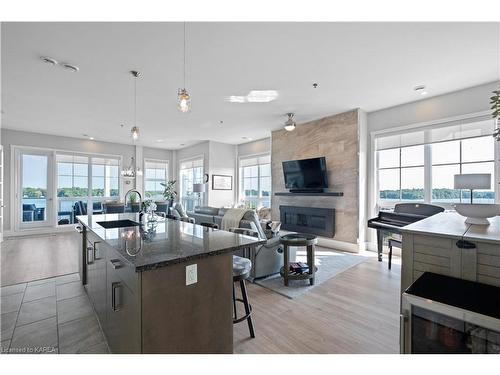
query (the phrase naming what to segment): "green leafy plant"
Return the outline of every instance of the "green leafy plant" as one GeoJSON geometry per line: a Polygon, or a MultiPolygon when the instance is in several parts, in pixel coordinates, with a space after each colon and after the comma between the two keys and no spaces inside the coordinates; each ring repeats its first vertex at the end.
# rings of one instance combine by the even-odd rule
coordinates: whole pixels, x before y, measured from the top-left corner
{"type": "Polygon", "coordinates": [[[500,141],[500,125],[499,121],[500,115],[500,87],[498,90],[494,90],[493,92],[494,96],[490,97],[490,101],[492,113],[492,116],[495,120],[496,118],[497,126],[493,134],[493,137],[495,137],[497,141],[500,141]]]}
{"type": "Polygon", "coordinates": [[[165,200],[169,201],[175,199],[176,195],[177,197],[177,191],[176,193],[175,188],[176,180],[172,180],[165,183],[161,183],[161,184],[164,188],[163,196],[165,200]]]}

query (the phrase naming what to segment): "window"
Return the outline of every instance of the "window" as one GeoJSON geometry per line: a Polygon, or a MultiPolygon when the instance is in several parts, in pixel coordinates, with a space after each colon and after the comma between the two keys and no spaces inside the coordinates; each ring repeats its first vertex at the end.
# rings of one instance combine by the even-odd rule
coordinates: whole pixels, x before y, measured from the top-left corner
{"type": "MultiPolygon", "coordinates": [[[[494,181],[495,170],[494,161],[494,138],[490,136],[479,137],[453,141],[435,143],[431,145],[432,165],[432,202],[445,203],[453,203],[470,200],[470,191],[466,190],[461,191],[454,189],[454,174],[481,173],[488,173],[492,175],[492,180],[494,181]]],[[[474,190],[473,195],[474,202],[479,203],[495,203],[495,194],[493,189],[487,190],[474,190]]]]}
{"type": "Polygon", "coordinates": [[[166,183],[168,179],[168,161],[154,160],[145,160],[145,165],[144,169],[145,173],[144,186],[145,196],[149,198],[156,199],[162,199],[163,197],[164,188],[160,183],[166,183]]]}
{"type": "Polygon", "coordinates": [[[67,154],[59,152],[56,156],[57,186],[57,219],[58,225],[71,224],[75,222],[75,216],[81,213],[80,209],[75,209],[75,203],[82,202],[86,208],[88,202],[92,202],[92,209],[94,213],[102,213],[102,201],[112,198],[119,199],[119,159],[67,154]]]}
{"type": "Polygon", "coordinates": [[[239,191],[240,200],[247,208],[270,207],[271,201],[271,172],[270,155],[262,155],[239,159],[240,193],[239,191]]]}
{"type": "Polygon", "coordinates": [[[419,145],[378,151],[378,167],[379,199],[385,201],[399,201],[403,200],[414,201],[424,201],[424,145],[419,145]]]}
{"type": "Polygon", "coordinates": [[[487,117],[478,117],[473,119],[456,121],[439,126],[427,127],[407,132],[393,133],[375,138],[377,187],[377,196],[379,205],[389,207],[399,201],[420,201],[439,204],[451,207],[451,204],[470,200],[470,190],[454,190],[454,178],[455,174],[480,173],[487,173],[492,175],[492,188],[484,190],[474,190],[474,202],[483,203],[495,203],[495,186],[499,186],[500,178],[494,171],[499,168],[500,160],[495,162],[495,147],[500,153],[500,146],[491,135],[495,123],[487,117]]]}
{"type": "Polygon", "coordinates": [[[185,161],[181,161],[179,170],[180,182],[180,200],[184,207],[188,211],[192,211],[195,206],[203,204],[203,193],[193,193],[193,184],[203,182],[203,168],[204,160],[202,158],[185,161]]]}

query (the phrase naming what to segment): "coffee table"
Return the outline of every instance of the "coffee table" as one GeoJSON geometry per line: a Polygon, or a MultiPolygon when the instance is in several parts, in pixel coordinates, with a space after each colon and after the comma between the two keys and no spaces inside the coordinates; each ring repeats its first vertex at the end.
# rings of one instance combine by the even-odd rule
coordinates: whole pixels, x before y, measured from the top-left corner
{"type": "Polygon", "coordinates": [[[314,285],[314,279],[317,268],[314,261],[315,246],[317,242],[317,238],[315,235],[299,233],[292,233],[280,237],[280,242],[284,248],[284,265],[279,272],[284,279],[284,285],[288,286],[290,280],[300,280],[309,279],[310,285],[314,285]],[[309,267],[309,272],[301,273],[290,273],[289,254],[289,246],[299,247],[306,246],[307,256],[307,263],[309,267]]]}

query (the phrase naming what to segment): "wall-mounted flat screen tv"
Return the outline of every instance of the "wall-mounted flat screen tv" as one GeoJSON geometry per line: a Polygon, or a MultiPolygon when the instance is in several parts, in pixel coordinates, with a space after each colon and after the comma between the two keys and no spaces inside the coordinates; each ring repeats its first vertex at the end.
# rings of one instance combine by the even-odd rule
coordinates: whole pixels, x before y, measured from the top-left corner
{"type": "Polygon", "coordinates": [[[287,161],[282,162],[286,189],[287,187],[291,192],[298,191],[322,191],[328,187],[328,182],[326,165],[326,161],[325,157],[319,157],[317,158],[287,161]]]}

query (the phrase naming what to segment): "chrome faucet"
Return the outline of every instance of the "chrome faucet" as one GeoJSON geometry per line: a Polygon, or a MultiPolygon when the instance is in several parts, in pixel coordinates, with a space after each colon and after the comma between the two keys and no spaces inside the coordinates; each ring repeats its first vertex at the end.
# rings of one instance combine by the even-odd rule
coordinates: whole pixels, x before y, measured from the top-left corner
{"type": "Polygon", "coordinates": [[[125,195],[124,199],[125,203],[126,206],[127,202],[127,198],[130,193],[136,193],[139,197],[139,221],[142,222],[142,217],[144,213],[143,211],[142,196],[140,192],[138,190],[134,189],[130,189],[125,195]]]}

